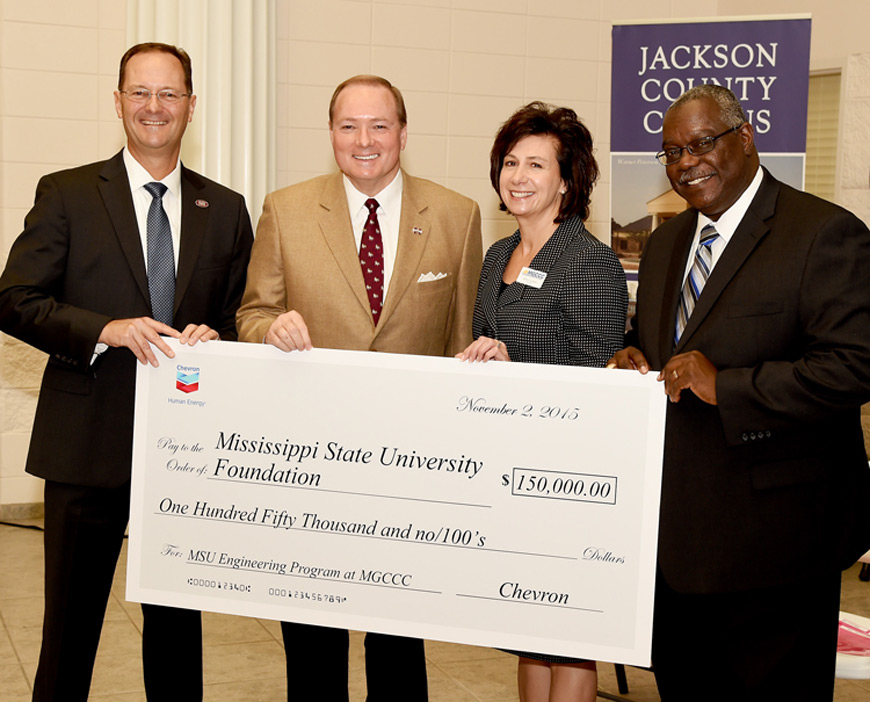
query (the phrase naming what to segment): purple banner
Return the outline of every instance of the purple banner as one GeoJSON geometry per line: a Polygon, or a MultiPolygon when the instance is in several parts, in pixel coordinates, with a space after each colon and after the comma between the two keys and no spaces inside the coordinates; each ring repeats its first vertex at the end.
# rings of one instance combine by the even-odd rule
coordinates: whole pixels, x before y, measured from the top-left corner
{"type": "Polygon", "coordinates": [[[615,152],[655,152],[660,150],[662,117],[669,104],[692,86],[716,82],[730,88],[741,102],[754,129],[758,151],[769,153],[795,153],[805,151],[811,20],[802,18],[752,21],[721,21],[672,24],[618,25],[613,27],[611,149],[615,152]]]}
{"type": "Polygon", "coordinates": [[[661,129],[664,112],[683,92],[697,85],[712,83],[728,86],[740,100],[753,127],[761,161],[777,178],[795,187],[803,189],[809,76],[810,18],[797,18],[619,25],[613,27],[611,127],[611,244],[627,273],[632,314],[637,281],[637,268],[647,239],[658,225],[688,208],[688,203],[672,191],[664,169],[653,155],[662,148],[661,129]]]}

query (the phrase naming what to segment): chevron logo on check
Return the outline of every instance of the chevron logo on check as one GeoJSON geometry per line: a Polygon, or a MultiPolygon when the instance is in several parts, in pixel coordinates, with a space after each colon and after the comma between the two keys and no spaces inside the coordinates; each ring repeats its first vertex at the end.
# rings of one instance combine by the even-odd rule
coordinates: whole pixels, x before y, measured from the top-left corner
{"type": "Polygon", "coordinates": [[[187,393],[196,392],[199,388],[199,368],[191,368],[179,366],[176,375],[176,388],[182,392],[187,393]]]}

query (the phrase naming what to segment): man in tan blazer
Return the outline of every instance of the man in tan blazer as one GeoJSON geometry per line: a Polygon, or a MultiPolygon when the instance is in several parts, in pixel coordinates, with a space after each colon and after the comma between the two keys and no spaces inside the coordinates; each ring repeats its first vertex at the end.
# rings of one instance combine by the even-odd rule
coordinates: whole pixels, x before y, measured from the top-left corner
{"type": "MultiPolygon", "coordinates": [[[[341,173],[318,177],[267,195],[252,253],[246,290],[237,317],[240,341],[269,343],[287,352],[318,347],[453,357],[472,342],[471,320],[482,258],[479,208],[475,202],[434,183],[405,174],[400,167],[400,155],[407,141],[407,118],[402,94],[384,78],[358,75],[336,87],[329,109],[330,138],[341,173]]],[[[288,700],[348,701],[347,677],[348,632],[343,630],[284,622],[282,626],[287,661],[288,700]]],[[[369,702],[422,702],[428,699],[423,641],[371,633],[366,635],[366,673],[369,702]]]]}

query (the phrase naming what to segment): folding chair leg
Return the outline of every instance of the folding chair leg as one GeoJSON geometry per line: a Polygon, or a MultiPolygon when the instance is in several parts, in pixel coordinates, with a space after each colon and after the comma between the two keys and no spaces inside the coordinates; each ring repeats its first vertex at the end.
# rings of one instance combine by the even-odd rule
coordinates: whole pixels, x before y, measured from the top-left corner
{"type": "Polygon", "coordinates": [[[625,668],[624,664],[615,664],[615,670],[619,694],[627,694],[629,690],[627,680],[625,668]]]}

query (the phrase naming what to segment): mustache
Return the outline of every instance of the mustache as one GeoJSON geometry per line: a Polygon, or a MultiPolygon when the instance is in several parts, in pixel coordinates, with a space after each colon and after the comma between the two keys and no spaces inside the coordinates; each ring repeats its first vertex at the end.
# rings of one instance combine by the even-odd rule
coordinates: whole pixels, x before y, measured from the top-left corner
{"type": "Polygon", "coordinates": [[[693,180],[703,177],[711,176],[716,174],[716,171],[703,171],[699,169],[693,169],[681,174],[678,180],[679,184],[685,184],[693,180]]]}

